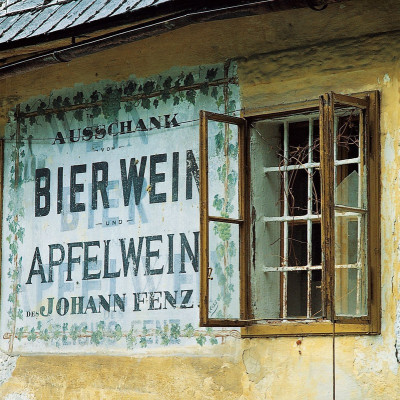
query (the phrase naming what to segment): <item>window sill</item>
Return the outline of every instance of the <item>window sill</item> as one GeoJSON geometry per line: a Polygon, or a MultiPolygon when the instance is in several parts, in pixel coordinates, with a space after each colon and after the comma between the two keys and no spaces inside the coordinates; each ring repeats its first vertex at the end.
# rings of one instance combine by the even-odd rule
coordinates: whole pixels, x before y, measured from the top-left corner
{"type": "MultiPolygon", "coordinates": [[[[331,335],[333,334],[333,323],[329,321],[307,321],[303,322],[279,321],[272,321],[264,323],[241,328],[241,336],[244,338],[267,337],[288,336],[331,335]]],[[[335,323],[335,335],[375,335],[380,333],[379,327],[367,321],[366,322],[354,323],[335,323]]]]}

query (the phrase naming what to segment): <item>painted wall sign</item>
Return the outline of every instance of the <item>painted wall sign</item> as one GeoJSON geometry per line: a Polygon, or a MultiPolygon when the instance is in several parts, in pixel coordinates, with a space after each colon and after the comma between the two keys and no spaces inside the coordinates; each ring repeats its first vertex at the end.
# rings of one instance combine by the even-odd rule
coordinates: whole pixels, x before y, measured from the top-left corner
{"type": "Polygon", "coordinates": [[[231,331],[198,328],[199,271],[198,160],[198,117],[200,109],[230,113],[238,108],[238,88],[233,65],[201,67],[194,70],[173,70],[168,74],[147,79],[131,79],[125,82],[106,82],[57,91],[47,98],[36,98],[18,107],[11,115],[5,142],[1,329],[3,350],[12,352],[91,351],[110,351],[172,345],[215,344],[231,331]]]}

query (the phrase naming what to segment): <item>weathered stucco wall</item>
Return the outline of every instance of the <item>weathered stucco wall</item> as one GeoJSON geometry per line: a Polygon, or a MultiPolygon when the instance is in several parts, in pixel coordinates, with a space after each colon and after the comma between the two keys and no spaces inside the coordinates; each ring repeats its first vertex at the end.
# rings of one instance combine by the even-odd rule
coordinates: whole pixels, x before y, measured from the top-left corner
{"type": "MultiPolygon", "coordinates": [[[[336,337],[336,399],[400,399],[399,363],[400,359],[400,272],[399,182],[400,178],[399,57],[400,44],[397,33],[343,40],[332,40],[344,36],[355,37],[388,21],[380,30],[386,31],[397,18],[399,6],[393,3],[368,10],[375,2],[357,1],[329,7],[326,15],[303,10],[195,26],[57,66],[48,68],[1,82],[0,105],[0,129],[2,134],[8,110],[18,103],[38,95],[48,96],[52,90],[107,79],[118,81],[126,79],[133,73],[138,76],[147,76],[164,71],[173,66],[201,65],[222,62],[229,58],[237,58],[242,107],[258,107],[315,98],[327,90],[350,93],[376,89],[381,90],[382,220],[382,333],[378,336],[336,337]],[[325,44],[309,45],[325,42],[324,38],[331,40],[325,44]],[[293,50],[279,51],[279,47],[293,50]],[[326,23],[336,13],[335,18],[326,23]]],[[[185,349],[184,354],[176,354],[176,348],[134,357],[78,356],[39,356],[19,357],[14,368],[14,361],[0,361],[0,369],[13,374],[7,381],[7,372],[0,390],[0,397],[7,399],[227,399],[332,399],[332,337],[287,338],[232,339],[210,352],[197,347],[185,349]]]]}

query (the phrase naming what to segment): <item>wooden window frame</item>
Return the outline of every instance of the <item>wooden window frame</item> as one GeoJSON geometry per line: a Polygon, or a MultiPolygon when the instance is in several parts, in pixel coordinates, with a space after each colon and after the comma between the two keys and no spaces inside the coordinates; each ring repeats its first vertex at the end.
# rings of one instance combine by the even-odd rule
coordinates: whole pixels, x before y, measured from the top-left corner
{"type": "Polygon", "coordinates": [[[244,109],[240,119],[201,111],[200,116],[200,204],[201,226],[200,304],[200,326],[241,326],[241,337],[328,335],[380,334],[380,260],[381,243],[380,236],[380,146],[379,123],[379,91],[371,91],[348,95],[342,95],[331,92],[323,95],[318,100],[254,109],[244,109]],[[243,150],[240,162],[243,167],[242,179],[247,182],[251,182],[249,170],[249,143],[247,128],[251,123],[279,116],[299,115],[320,110],[321,168],[324,172],[321,176],[322,221],[323,273],[323,289],[324,318],[318,319],[272,320],[258,321],[251,319],[252,313],[249,300],[250,296],[250,228],[251,222],[249,216],[250,203],[249,190],[242,182],[242,192],[245,196],[243,211],[243,233],[247,239],[240,246],[240,251],[246,251],[240,256],[241,302],[241,320],[218,320],[208,318],[208,242],[208,195],[207,188],[204,184],[207,180],[207,146],[204,134],[207,130],[207,118],[217,121],[237,124],[242,120],[243,132],[239,140],[243,150]],[[339,104],[365,109],[365,132],[367,157],[365,161],[368,169],[368,177],[367,192],[369,209],[367,227],[368,251],[367,255],[368,275],[368,317],[347,317],[337,316],[334,309],[334,288],[335,266],[333,245],[334,241],[334,206],[332,193],[334,189],[333,180],[333,158],[331,153],[333,146],[333,118],[335,105],[339,104]]]}

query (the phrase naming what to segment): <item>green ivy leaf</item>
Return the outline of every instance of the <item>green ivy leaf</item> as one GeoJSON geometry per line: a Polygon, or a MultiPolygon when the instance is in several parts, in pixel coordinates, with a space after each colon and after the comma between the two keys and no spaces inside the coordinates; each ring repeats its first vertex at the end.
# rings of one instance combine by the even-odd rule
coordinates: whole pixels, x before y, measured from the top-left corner
{"type": "Polygon", "coordinates": [[[213,87],[212,91],[211,92],[211,96],[215,99],[217,100],[218,96],[218,91],[217,87],[213,87]]]}
{"type": "Polygon", "coordinates": [[[200,91],[202,94],[207,96],[209,91],[209,86],[207,82],[205,82],[200,85],[200,91]]]}
{"type": "Polygon", "coordinates": [[[215,136],[216,150],[217,155],[220,154],[224,146],[224,136],[220,130],[219,133],[215,136]]]}
{"type": "Polygon", "coordinates": [[[155,82],[151,81],[147,81],[143,86],[143,93],[146,95],[150,95],[153,91],[155,86],[155,82]]]}
{"type": "Polygon", "coordinates": [[[177,324],[173,323],[172,325],[171,323],[171,333],[170,331],[171,338],[176,339],[178,339],[180,335],[180,326],[177,324]]]}
{"type": "Polygon", "coordinates": [[[141,101],[141,105],[144,109],[148,109],[149,111],[150,107],[150,99],[148,98],[143,98],[141,101]]]}
{"type": "Polygon", "coordinates": [[[224,100],[223,96],[219,96],[219,97],[216,102],[217,107],[219,110],[221,106],[224,102],[224,100]]]}
{"type": "Polygon", "coordinates": [[[196,342],[201,346],[203,346],[206,342],[206,337],[202,334],[201,334],[196,338],[196,342]]]}
{"type": "Polygon", "coordinates": [[[55,98],[52,103],[53,107],[53,108],[58,109],[62,107],[62,98],[63,97],[59,96],[55,98]]]}
{"type": "Polygon", "coordinates": [[[77,92],[75,96],[74,95],[73,100],[74,104],[81,104],[85,101],[84,100],[83,92],[77,92]]]}
{"type": "Polygon", "coordinates": [[[185,77],[184,81],[184,85],[186,86],[190,86],[194,84],[194,78],[192,73],[190,73],[185,77]]]}
{"type": "Polygon", "coordinates": [[[99,106],[97,105],[92,108],[92,112],[93,118],[97,118],[102,112],[102,108],[99,106]]]}
{"type": "Polygon", "coordinates": [[[30,341],[34,342],[35,341],[37,337],[36,335],[35,328],[32,328],[28,336],[27,335],[27,340],[30,341]]]}
{"type": "Polygon", "coordinates": [[[91,103],[96,103],[99,99],[99,92],[96,90],[91,94],[90,99],[91,103]]]}
{"type": "Polygon", "coordinates": [[[217,68],[212,68],[208,70],[207,71],[206,76],[206,80],[210,82],[214,80],[217,74],[217,68]]]}
{"type": "Polygon", "coordinates": [[[108,121],[114,121],[118,119],[118,114],[121,107],[121,100],[122,90],[118,88],[107,87],[103,96],[102,108],[104,116],[108,121]]]}
{"type": "Polygon", "coordinates": [[[132,102],[128,102],[126,103],[125,103],[124,107],[126,112],[128,113],[132,111],[133,109],[133,104],[132,102]]]}
{"type": "Polygon", "coordinates": [[[168,91],[164,91],[161,95],[161,99],[165,104],[167,101],[171,96],[171,95],[168,91]]]}
{"type": "Polygon", "coordinates": [[[194,333],[194,328],[192,324],[190,323],[185,325],[184,332],[183,332],[185,337],[193,337],[194,333]]]}
{"type": "Polygon", "coordinates": [[[128,83],[125,87],[124,90],[124,94],[127,96],[132,96],[136,89],[137,88],[137,84],[133,81],[128,81],[128,83]]]}
{"type": "Polygon", "coordinates": [[[60,110],[60,112],[59,110],[56,114],[57,119],[61,121],[63,121],[65,116],[65,112],[60,110]]]}
{"type": "Polygon", "coordinates": [[[191,89],[186,92],[186,97],[187,101],[188,101],[194,105],[195,105],[196,95],[196,94],[195,90],[191,89]]]}
{"type": "Polygon", "coordinates": [[[38,105],[37,111],[38,115],[43,115],[45,114],[45,110],[47,106],[42,100],[39,106],[38,105]]]}
{"type": "Polygon", "coordinates": [[[173,78],[170,77],[166,78],[166,79],[163,84],[163,86],[165,90],[169,90],[171,88],[172,84],[172,79],[173,78]]]}
{"type": "Polygon", "coordinates": [[[69,97],[68,97],[64,98],[64,99],[62,103],[63,107],[70,107],[72,105],[70,100],[69,97]]]}
{"type": "Polygon", "coordinates": [[[83,120],[83,110],[81,109],[76,110],[73,114],[74,118],[78,121],[82,122],[83,120]]]}

